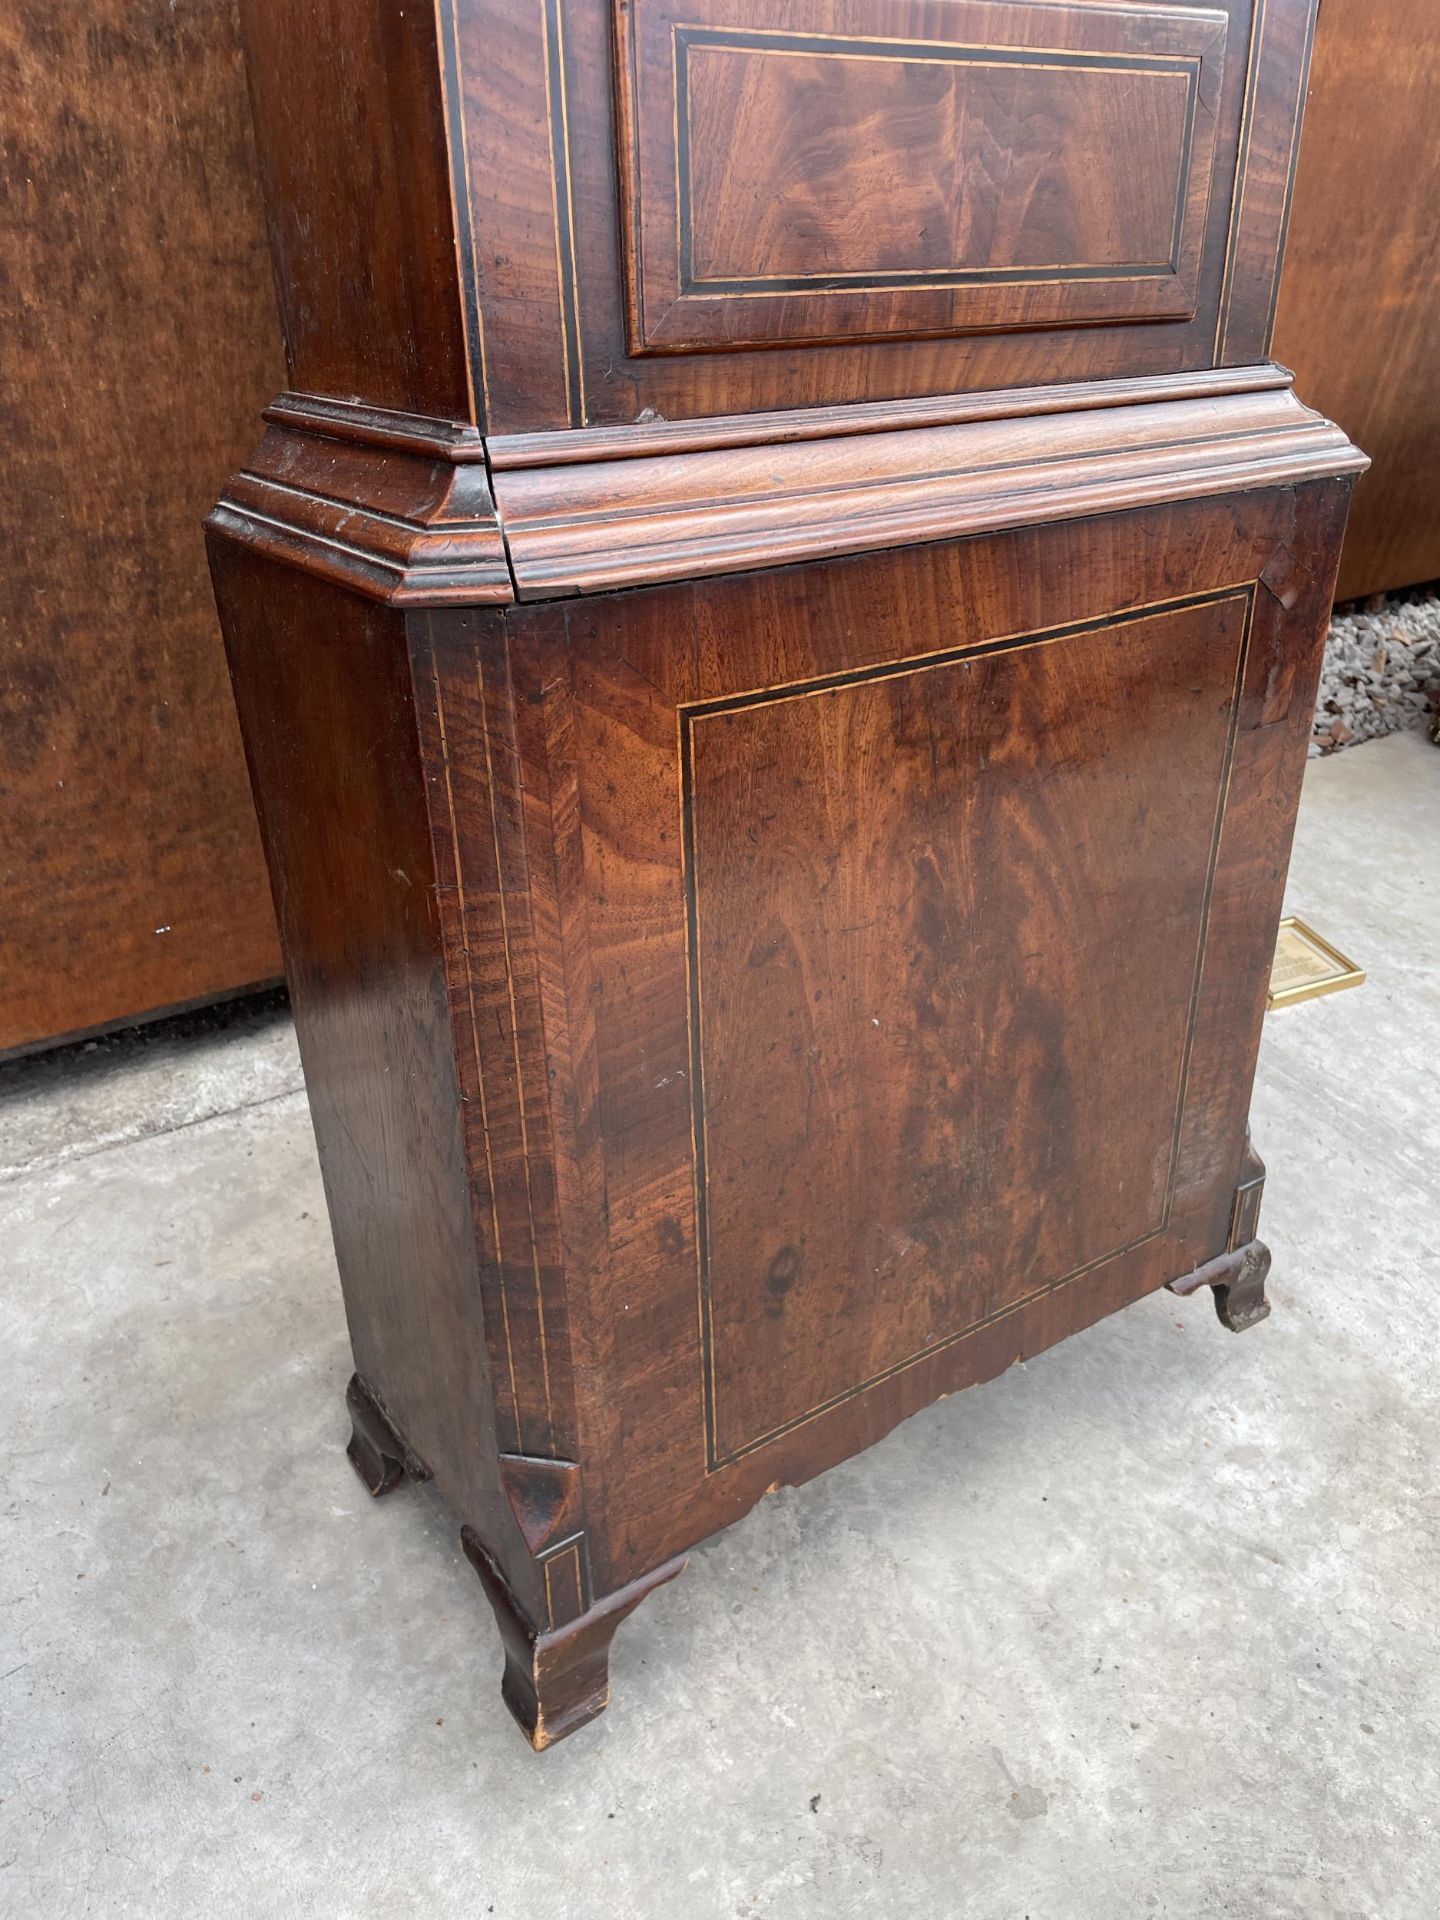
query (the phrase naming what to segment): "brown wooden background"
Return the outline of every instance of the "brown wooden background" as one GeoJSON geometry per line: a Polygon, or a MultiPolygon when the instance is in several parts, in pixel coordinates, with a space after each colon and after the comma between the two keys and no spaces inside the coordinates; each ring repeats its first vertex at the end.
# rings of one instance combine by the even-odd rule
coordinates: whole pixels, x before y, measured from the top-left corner
{"type": "Polygon", "coordinates": [[[86,5],[14,0],[0,12],[0,92],[5,136],[0,221],[0,367],[6,472],[0,587],[0,1050],[20,1047],[273,979],[281,962],[206,569],[200,523],[225,475],[255,443],[259,409],[284,382],[233,0],[88,0],[86,5]]]}
{"type": "MultiPolygon", "coordinates": [[[[239,990],[278,975],[279,956],[198,528],[222,480],[256,441],[260,409],[284,381],[233,0],[93,0],[84,7],[15,0],[0,15],[5,191],[0,223],[0,362],[8,483],[0,556],[0,1052],[239,990]]],[[[1440,575],[1440,386],[1433,366],[1440,327],[1435,191],[1440,169],[1440,13],[1431,0],[1329,0],[1322,10],[1275,346],[1305,398],[1339,421],[1376,461],[1357,493],[1339,586],[1342,598],[1440,575]]]]}
{"type": "Polygon", "coordinates": [[[1274,345],[1275,358],[1296,371],[1300,396],[1341,424],[1374,461],[1355,491],[1337,590],[1341,600],[1440,577],[1440,7],[1435,0],[1324,0],[1320,14],[1274,345]]]}

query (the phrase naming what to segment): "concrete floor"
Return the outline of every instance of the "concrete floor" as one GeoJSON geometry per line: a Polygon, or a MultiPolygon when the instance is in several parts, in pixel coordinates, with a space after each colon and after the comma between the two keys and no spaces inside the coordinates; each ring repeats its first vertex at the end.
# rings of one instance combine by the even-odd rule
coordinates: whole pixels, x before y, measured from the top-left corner
{"type": "Polygon", "coordinates": [[[1440,1107],[1432,1062],[1440,1029],[1440,752],[1408,734],[1310,765],[1291,901],[1370,969],[1369,985],[1268,1019],[1254,1127],[1271,1172],[1263,1229],[1276,1254],[1272,1319],[1240,1340],[1219,1328],[1207,1300],[1150,1299],[997,1382],[941,1404],[811,1487],[784,1493],[706,1548],[619,1633],[613,1709],[597,1727],[537,1758],[499,1706],[497,1638],[446,1511],[423,1487],[371,1505],[343,1458],[346,1337],[303,1097],[285,1024],[243,1015],[217,1033],[18,1065],[0,1072],[0,1246],[0,1911],[6,1915],[301,1916],[752,1920],[1070,1920],[1077,1916],[1432,1917],[1440,1904],[1440,1208],[1440,1107]]]}

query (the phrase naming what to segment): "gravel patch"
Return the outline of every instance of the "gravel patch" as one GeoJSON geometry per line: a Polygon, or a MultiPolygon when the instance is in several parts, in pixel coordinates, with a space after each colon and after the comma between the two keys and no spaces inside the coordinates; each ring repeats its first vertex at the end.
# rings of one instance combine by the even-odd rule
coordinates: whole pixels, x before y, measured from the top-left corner
{"type": "Polygon", "coordinates": [[[1440,724],[1440,584],[1432,584],[1337,607],[1330,626],[1310,749],[1312,757],[1410,728],[1425,728],[1434,739],[1440,724]]]}

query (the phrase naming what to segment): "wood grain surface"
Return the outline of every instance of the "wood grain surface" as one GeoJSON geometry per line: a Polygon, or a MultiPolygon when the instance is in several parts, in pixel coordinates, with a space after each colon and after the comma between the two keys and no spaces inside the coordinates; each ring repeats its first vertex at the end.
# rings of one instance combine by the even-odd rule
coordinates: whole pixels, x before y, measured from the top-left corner
{"type": "Polygon", "coordinates": [[[1054,388],[1025,396],[981,395],[920,408],[907,403],[762,418],[748,444],[736,420],[565,435],[563,453],[602,455],[545,464],[533,437],[495,461],[494,488],[466,437],[455,446],[420,439],[406,417],[288,397],[268,412],[274,424],[247,467],[233,478],[210,523],[236,541],[390,605],[497,605],[733,572],[1188,498],[1362,470],[1366,462],[1337,428],[1297,402],[1279,368],[1125,383],[1107,398],[1087,387],[1080,407],[1058,407],[1054,388]]]}
{"type": "Polygon", "coordinates": [[[1221,0],[1109,7],[1078,0],[866,0],[748,8],[737,22],[714,0],[679,22],[660,0],[451,0],[377,24],[355,0],[242,0],[258,73],[257,106],[296,385],[333,397],[464,419],[503,435],[1190,372],[1265,360],[1314,0],[1221,0]],[[694,119],[676,117],[673,33],[681,27],[747,37],[811,35],[811,52],[791,48],[701,91],[694,119]],[[738,293],[684,293],[686,178],[701,267],[760,278],[738,293]],[[872,271],[960,278],[955,285],[847,289],[842,276],[872,271]],[[866,57],[815,66],[823,41],[858,40],[866,57]],[[983,184],[957,203],[944,184],[958,169],[983,184]],[[1163,216],[1170,209],[1171,247],[1150,261],[1163,216]],[[364,152],[363,190],[338,156],[364,152]],[[829,277],[806,295],[787,280],[815,272],[829,277]],[[362,137],[377,111],[384,137],[362,137]]]}
{"type": "Polygon", "coordinates": [[[200,524],[224,477],[255,443],[258,411],[282,377],[240,50],[231,0],[99,0],[82,8],[19,0],[0,17],[0,84],[5,122],[0,331],[8,496],[0,541],[0,848],[0,1049],[22,1047],[273,979],[281,960],[204,558],[200,524]]]}
{"type": "Polygon", "coordinates": [[[947,11],[942,38],[915,0],[875,0],[857,33],[849,9],[821,0],[786,8],[783,30],[724,0],[677,8],[668,0],[639,0],[621,11],[620,92],[633,350],[670,349],[1193,316],[1212,165],[1227,19],[1214,11],[1108,10],[964,0],[947,11]]]}
{"type": "MultiPolygon", "coordinates": [[[[483,1338],[477,1338],[477,1251],[470,1224],[469,1185],[427,806],[402,615],[213,538],[214,575],[276,898],[298,1037],[358,1373],[366,1390],[401,1437],[399,1452],[419,1459],[460,1514],[502,1546],[512,1522],[494,1446],[494,1403],[483,1338]]],[[[536,1583],[525,1556],[516,1568],[516,1586],[534,1606],[536,1583]]]]}
{"type": "Polygon", "coordinates": [[[728,572],[1087,514],[1357,470],[1365,463],[1342,433],[1278,386],[1266,390],[1072,413],[982,420],[869,435],[859,443],[840,433],[826,440],[503,472],[495,476],[517,596],[526,599],[728,572]]]}
{"type": "Polygon", "coordinates": [[[1060,631],[687,708],[682,731],[701,1259],[714,1452],[726,1458],[1017,1304],[1165,1230],[1190,1033],[1250,594],[1243,587],[1086,629],[1060,631]]]}
{"type": "Polygon", "coordinates": [[[1373,469],[1356,490],[1337,587],[1342,600],[1440,577],[1440,224],[1433,209],[1440,186],[1440,11],[1428,0],[1331,0],[1320,16],[1276,327],[1276,354],[1294,369],[1305,396],[1339,422],[1372,457],[1373,469]]]}
{"type": "MultiPolygon", "coordinates": [[[[607,1232],[575,1290],[597,1331],[582,1377],[597,1404],[580,1416],[593,1551],[620,1580],[738,1513],[775,1479],[806,1478],[946,1389],[989,1374],[1228,1247],[1246,1140],[1246,1106],[1329,585],[1344,481],[576,603],[565,609],[562,652],[553,608],[510,613],[515,698],[552,805],[579,808],[584,902],[560,975],[595,1026],[573,1099],[595,1122],[607,1232]],[[707,1357],[706,1286],[714,1284],[714,1378],[707,1357]],[[556,705],[569,712],[559,739],[535,729],[556,705]],[[1180,578],[1202,605],[1166,613],[1180,578]],[[1040,1198],[1052,1181],[1067,1197],[1053,1218],[1040,1198]]],[[[561,1212],[593,1206],[594,1175],[561,1189],[561,1212]]]]}
{"type": "Polygon", "coordinates": [[[261,173],[291,386],[365,400],[373,406],[466,419],[470,406],[445,130],[440,97],[436,14],[426,5],[376,5],[373,0],[238,0],[246,41],[261,173]]]}

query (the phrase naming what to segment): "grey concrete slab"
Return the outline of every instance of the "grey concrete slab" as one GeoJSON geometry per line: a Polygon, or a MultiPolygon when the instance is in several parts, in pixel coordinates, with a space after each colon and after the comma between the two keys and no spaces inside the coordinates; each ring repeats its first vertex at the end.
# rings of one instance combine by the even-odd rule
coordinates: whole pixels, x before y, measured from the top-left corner
{"type": "Polygon", "coordinates": [[[0,1184],[28,1172],[83,1158],[131,1139],[167,1132],[301,1088],[303,1083],[295,1035],[281,991],[207,1008],[146,1027],[130,1028],[40,1054],[0,1062],[0,1184]]]}
{"type": "Polygon", "coordinates": [[[1239,1340],[1222,1332],[1207,1302],[1154,1297],[998,1381],[922,1413],[866,1456],[774,1500],[707,1547],[619,1633],[610,1714],[548,1755],[532,1756],[498,1704],[498,1642],[443,1505],[423,1487],[371,1504],[343,1459],[346,1338],[303,1096],[281,1089],[262,1101],[236,1062],[237,1109],[44,1162],[0,1190],[0,1911],[7,1915],[300,1916],[755,1920],[1060,1920],[1137,1915],[1431,1919],[1440,1876],[1440,1293],[1436,1254],[1440,1121],[1431,1057],[1440,1029],[1440,752],[1403,734],[1311,766],[1292,884],[1293,904],[1369,968],[1370,984],[1267,1020],[1254,1125],[1271,1173],[1264,1228],[1276,1254],[1271,1321],[1239,1340]]]}

